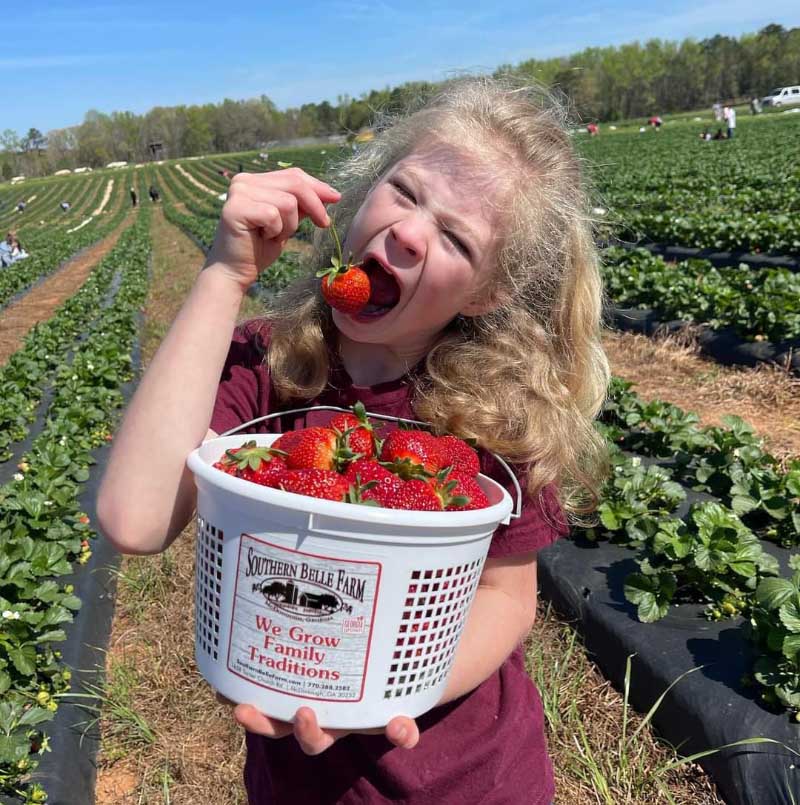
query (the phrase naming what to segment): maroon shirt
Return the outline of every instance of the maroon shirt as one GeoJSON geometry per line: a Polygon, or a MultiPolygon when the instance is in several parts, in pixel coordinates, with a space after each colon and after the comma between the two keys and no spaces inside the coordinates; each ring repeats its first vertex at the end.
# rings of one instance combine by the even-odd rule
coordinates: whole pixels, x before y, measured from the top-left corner
{"type": "MultiPolygon", "coordinates": [[[[539,695],[524,667],[523,648],[519,646],[496,672],[471,693],[418,717],[420,741],[413,750],[398,749],[382,736],[350,734],[316,757],[305,756],[293,737],[274,740],[248,732],[244,777],[250,805],[376,805],[388,803],[420,805],[549,805],[554,795],[552,768],[546,750],[543,712],[539,695]]],[[[369,387],[356,387],[341,364],[332,369],[329,385],[315,401],[279,404],[264,361],[265,343],[257,325],[252,323],[237,330],[223,371],[210,427],[219,434],[266,413],[314,405],[350,406],[360,399],[368,411],[415,419],[408,376],[369,387]]],[[[553,489],[547,487],[537,503],[525,497],[521,517],[495,530],[488,557],[508,556],[535,551],[548,545],[568,531],[553,489]]],[[[326,425],[334,411],[276,417],[242,432],[281,432],[309,425],[326,425]]],[[[482,472],[501,482],[515,497],[511,482],[490,456],[481,455],[482,472]]]]}

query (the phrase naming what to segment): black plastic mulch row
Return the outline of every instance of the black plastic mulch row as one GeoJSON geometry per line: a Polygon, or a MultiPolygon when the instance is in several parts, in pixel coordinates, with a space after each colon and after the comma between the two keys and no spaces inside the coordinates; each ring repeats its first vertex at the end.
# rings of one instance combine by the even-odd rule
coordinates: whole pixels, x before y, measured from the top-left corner
{"type": "Polygon", "coordinates": [[[613,246],[629,250],[642,248],[669,261],[681,261],[691,259],[700,259],[707,260],[716,267],[738,266],[741,262],[752,268],[783,268],[795,272],[800,272],[800,258],[794,255],[755,254],[741,251],[724,251],[711,248],[699,248],[650,242],[638,243],[611,239],[600,245],[605,246],[613,246]]]}
{"type": "MultiPolygon", "coordinates": [[[[756,647],[747,637],[743,618],[711,623],[703,617],[704,605],[684,604],[672,607],[664,619],[649,624],[638,621],[636,607],[624,598],[624,579],[638,569],[635,550],[605,542],[590,542],[578,536],[574,539],[563,539],[538,554],[539,580],[542,594],[566,618],[577,622],[593,660],[618,689],[623,689],[627,657],[633,654],[629,703],[645,714],[669,685],[684,673],[698,668],[675,685],[658,708],[652,721],[658,733],[685,756],[755,737],[768,737],[792,749],[768,743],[745,745],[720,751],[698,761],[711,776],[728,805],[783,805],[800,801],[800,728],[787,714],[769,711],[758,699],[759,687],[748,686],[742,678],[751,673],[756,647]]],[[[692,503],[714,499],[687,489],[687,498],[674,515],[685,519],[692,503]]],[[[764,550],[777,558],[786,573],[790,551],[763,541],[764,550]]],[[[660,463],[643,457],[643,463],[660,463]]]]}
{"type": "MultiPolygon", "coordinates": [[[[795,373],[800,373],[800,337],[780,342],[761,342],[747,341],[729,328],[714,330],[703,326],[698,335],[698,343],[701,351],[722,365],[741,365],[753,367],[761,363],[774,363],[795,373]]],[[[682,320],[665,321],[658,318],[657,312],[649,308],[624,308],[608,307],[604,315],[605,319],[621,330],[640,333],[647,335],[664,335],[678,332],[688,327],[695,326],[694,323],[682,320]]]]}

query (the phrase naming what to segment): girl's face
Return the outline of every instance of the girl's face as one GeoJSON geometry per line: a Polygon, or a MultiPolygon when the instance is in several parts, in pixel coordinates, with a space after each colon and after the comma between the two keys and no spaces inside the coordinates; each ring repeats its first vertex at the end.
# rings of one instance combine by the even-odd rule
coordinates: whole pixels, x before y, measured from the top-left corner
{"type": "Polygon", "coordinates": [[[491,307],[485,298],[478,298],[475,292],[492,269],[499,215],[489,202],[499,196],[498,184],[491,170],[450,147],[441,145],[417,151],[395,164],[371,190],[351,224],[343,247],[345,257],[352,253],[354,262],[364,262],[373,287],[369,305],[359,314],[349,315],[333,310],[333,319],[339,331],[355,342],[383,345],[405,351],[424,350],[457,314],[475,315],[491,307]]]}

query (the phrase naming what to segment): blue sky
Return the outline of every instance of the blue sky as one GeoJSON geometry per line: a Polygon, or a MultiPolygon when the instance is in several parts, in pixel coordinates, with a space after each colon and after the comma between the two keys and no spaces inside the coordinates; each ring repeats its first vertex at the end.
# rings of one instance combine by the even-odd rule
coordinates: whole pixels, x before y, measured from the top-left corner
{"type": "Polygon", "coordinates": [[[640,0],[594,0],[584,3],[514,0],[497,5],[481,0],[333,0],[296,3],[241,0],[235,3],[185,2],[89,2],[41,0],[38,4],[12,4],[3,11],[3,34],[0,47],[0,84],[5,92],[0,114],[0,130],[10,128],[23,135],[32,125],[43,131],[78,124],[87,110],[145,112],[154,106],[200,103],[267,95],[281,108],[336,98],[413,80],[440,80],[454,70],[492,70],[499,64],[572,53],[588,46],[616,45],[635,40],[701,38],[719,33],[737,36],[775,22],[790,27],[800,25],[799,0],[710,0],[704,3],[691,0],[648,7],[640,0]]]}

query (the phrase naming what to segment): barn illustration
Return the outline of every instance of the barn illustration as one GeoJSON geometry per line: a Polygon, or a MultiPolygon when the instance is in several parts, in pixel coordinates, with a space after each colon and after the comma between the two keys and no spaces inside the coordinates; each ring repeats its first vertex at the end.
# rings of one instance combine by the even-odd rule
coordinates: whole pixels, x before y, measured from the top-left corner
{"type": "Polygon", "coordinates": [[[341,602],[336,595],[326,592],[313,592],[307,589],[303,589],[290,580],[272,580],[261,586],[261,591],[267,600],[276,603],[317,611],[321,613],[331,613],[337,611],[341,608],[341,602]]]}

